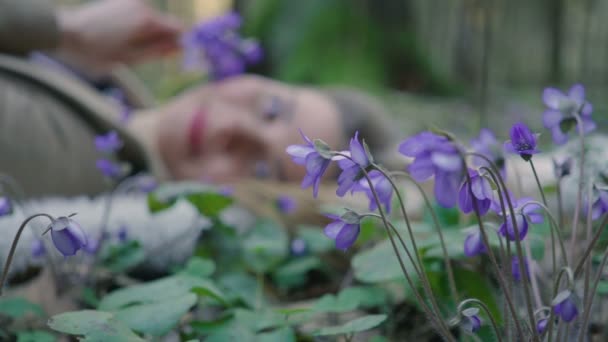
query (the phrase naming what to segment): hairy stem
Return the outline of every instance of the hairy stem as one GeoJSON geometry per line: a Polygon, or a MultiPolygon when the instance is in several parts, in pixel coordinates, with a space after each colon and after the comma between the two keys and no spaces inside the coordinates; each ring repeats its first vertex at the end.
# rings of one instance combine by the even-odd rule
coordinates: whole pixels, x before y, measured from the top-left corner
{"type": "Polygon", "coordinates": [[[35,214],[30,216],[23,221],[17,232],[13,241],[7,258],[4,267],[2,275],[0,279],[0,296],[2,296],[2,290],[7,277],[8,273],[18,242],[23,231],[27,224],[33,219],[37,217],[43,216],[49,218],[53,223],[54,218],[48,214],[42,213],[38,213],[40,214],[35,214]]]}
{"type": "MultiPolygon", "coordinates": [[[[584,134],[583,123],[578,113],[573,115],[576,120],[580,138],[579,140],[580,142],[581,154],[579,166],[579,174],[578,185],[577,198],[574,215],[572,223],[572,228],[570,250],[571,257],[574,259],[575,257],[575,251],[577,239],[577,235],[579,215],[581,209],[582,201],[582,195],[584,180],[585,150],[584,134]]],[[[582,109],[582,105],[579,111],[580,112],[582,109]]]]}
{"type": "MultiPolygon", "coordinates": [[[[525,269],[525,266],[523,254],[523,250],[519,236],[519,229],[517,224],[513,205],[505,184],[495,164],[490,159],[483,155],[475,152],[471,152],[467,154],[481,157],[487,161],[500,184],[499,189],[502,188],[504,196],[508,205],[516,239],[515,238],[516,251],[519,262],[520,273],[522,277],[524,293],[529,322],[532,336],[534,341],[540,342],[539,335],[535,333],[534,328],[536,326],[533,312],[530,285],[528,281],[528,275],[525,269]]],[[[470,176],[466,173],[468,182],[470,183],[470,176]]],[[[473,200],[474,207],[477,207],[477,202],[473,200]]],[[[480,223],[481,220],[477,212],[480,223]]],[[[469,192],[471,186],[469,183],[469,192]]]]}
{"type": "Polygon", "coordinates": [[[584,303],[584,310],[583,319],[581,323],[581,328],[579,334],[578,341],[580,342],[584,341],[585,336],[588,329],[586,328],[589,322],[591,307],[593,303],[593,299],[595,294],[597,290],[598,285],[602,277],[604,268],[608,259],[608,246],[604,253],[603,258],[598,270],[592,286],[587,299],[584,303]]]}
{"type": "Polygon", "coordinates": [[[450,291],[454,301],[456,304],[459,300],[459,296],[456,285],[454,273],[448,253],[447,248],[440,224],[436,213],[429,199],[424,190],[419,183],[414,180],[409,174],[401,171],[391,172],[391,174],[403,176],[410,180],[417,188],[422,196],[427,207],[428,208],[434,223],[436,231],[439,237],[441,249],[445,264],[448,275],[448,279],[450,291]]]}

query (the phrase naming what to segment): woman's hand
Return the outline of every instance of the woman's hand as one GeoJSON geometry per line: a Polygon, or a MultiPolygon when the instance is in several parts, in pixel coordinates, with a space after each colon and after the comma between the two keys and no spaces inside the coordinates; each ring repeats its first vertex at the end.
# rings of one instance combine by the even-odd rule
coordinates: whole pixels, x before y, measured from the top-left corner
{"type": "Polygon", "coordinates": [[[57,52],[57,57],[90,75],[100,75],[106,73],[114,66],[121,63],[131,64],[166,55],[176,51],[179,47],[179,39],[182,29],[181,23],[175,18],[164,14],[154,9],[144,0],[99,0],[89,4],[60,11],[58,15],[59,23],[62,33],[62,41],[57,52]]]}

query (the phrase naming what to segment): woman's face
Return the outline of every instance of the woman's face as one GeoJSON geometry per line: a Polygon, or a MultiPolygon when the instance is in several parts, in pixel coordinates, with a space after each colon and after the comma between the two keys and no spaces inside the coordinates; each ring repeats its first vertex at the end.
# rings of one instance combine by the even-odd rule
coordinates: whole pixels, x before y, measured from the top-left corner
{"type": "Polygon", "coordinates": [[[300,180],[305,172],[304,168],[293,163],[285,151],[288,145],[303,143],[298,128],[312,139],[318,137],[337,149],[345,142],[342,132],[340,115],[330,99],[319,92],[306,88],[301,88],[255,76],[240,76],[218,83],[207,85],[189,92],[167,106],[160,118],[158,129],[158,146],[163,159],[173,177],[177,179],[190,179],[221,183],[233,181],[248,177],[271,178],[282,180],[300,180]]]}

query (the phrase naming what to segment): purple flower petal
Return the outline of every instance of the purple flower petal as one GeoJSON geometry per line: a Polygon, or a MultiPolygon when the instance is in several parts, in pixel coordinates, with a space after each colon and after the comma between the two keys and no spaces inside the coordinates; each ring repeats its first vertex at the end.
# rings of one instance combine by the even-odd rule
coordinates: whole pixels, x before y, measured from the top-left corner
{"type": "Polygon", "coordinates": [[[481,232],[478,230],[472,233],[471,233],[465,238],[464,247],[464,252],[466,256],[471,257],[484,253],[486,250],[485,246],[483,242],[481,232]]]}
{"type": "Polygon", "coordinates": [[[359,234],[360,230],[360,225],[356,224],[345,224],[336,237],[335,241],[336,243],[336,248],[343,250],[346,250],[352,246],[356,240],[359,234]]]}
{"type": "Polygon", "coordinates": [[[460,155],[452,153],[433,152],[431,155],[431,159],[434,165],[439,168],[445,171],[458,171],[462,169],[463,165],[460,155]]]}
{"type": "Polygon", "coordinates": [[[432,177],[435,171],[435,168],[430,158],[417,158],[408,166],[408,170],[413,179],[419,182],[425,181],[432,177]]]}
{"type": "Polygon", "coordinates": [[[574,84],[570,89],[568,93],[568,97],[578,103],[579,105],[584,103],[585,99],[585,90],[583,85],[579,84],[574,84]]]}
{"type": "Polygon", "coordinates": [[[350,147],[351,157],[355,163],[362,167],[366,167],[370,164],[364,148],[358,139],[358,132],[356,132],[354,137],[350,141],[350,147]]]}
{"type": "Polygon", "coordinates": [[[346,223],[342,221],[337,218],[337,221],[332,222],[327,225],[324,229],[324,234],[328,237],[332,239],[336,239],[336,238],[342,229],[346,224],[346,223]]]}
{"type": "Polygon", "coordinates": [[[564,116],[562,112],[554,109],[547,109],[543,114],[543,123],[544,127],[549,129],[553,127],[558,126],[560,123],[564,118],[564,116]]]}
{"type": "Polygon", "coordinates": [[[559,110],[560,106],[563,101],[567,101],[566,95],[559,90],[555,88],[546,88],[543,92],[543,101],[548,108],[559,110]]]}

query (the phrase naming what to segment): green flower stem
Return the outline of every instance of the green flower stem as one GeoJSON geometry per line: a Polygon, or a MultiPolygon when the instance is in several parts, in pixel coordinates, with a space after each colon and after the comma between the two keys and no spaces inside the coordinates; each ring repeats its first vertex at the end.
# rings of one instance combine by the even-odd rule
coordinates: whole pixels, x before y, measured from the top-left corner
{"type": "Polygon", "coordinates": [[[560,227],[560,229],[564,227],[564,220],[563,203],[561,189],[562,185],[561,178],[557,180],[556,189],[557,198],[558,212],[558,227],[560,227]]]}
{"type": "MultiPolygon", "coordinates": [[[[542,201],[545,206],[548,206],[547,201],[541,184],[532,158],[531,160],[530,158],[529,163],[533,172],[537,186],[541,195],[542,201]]],[[[551,239],[552,251],[552,255],[553,275],[556,271],[556,256],[554,247],[555,245],[555,234],[554,229],[550,229],[551,239]]],[[[553,224],[554,220],[552,220],[551,225],[553,224]]],[[[547,209],[546,211],[548,214],[549,212],[547,209]]],[[[559,236],[559,229],[557,233],[559,236]]],[[[562,226],[557,226],[560,227],[562,226]]]]}
{"type": "MultiPolygon", "coordinates": [[[[448,253],[445,241],[439,221],[436,213],[429,199],[421,185],[412,178],[410,174],[400,171],[392,172],[391,171],[391,175],[401,176],[405,177],[413,183],[417,188],[422,196],[429,211],[433,220],[438,236],[439,236],[440,244],[444,261],[448,275],[448,280],[451,294],[455,303],[459,302],[459,296],[456,285],[454,273],[448,253]]],[[[388,179],[388,175],[385,175],[388,179]]]]}
{"type": "MultiPolygon", "coordinates": [[[[576,120],[580,138],[579,140],[580,142],[581,154],[579,166],[579,178],[577,196],[577,200],[573,219],[572,224],[572,231],[570,249],[571,258],[575,258],[575,251],[577,239],[577,235],[579,215],[582,203],[582,193],[584,172],[585,158],[585,145],[584,138],[583,123],[578,113],[575,113],[574,116],[576,120]]],[[[582,110],[582,108],[578,111],[582,110]]]]}
{"type": "MultiPolygon", "coordinates": [[[[557,223],[554,217],[551,213],[547,206],[537,201],[530,201],[523,205],[521,209],[522,210],[529,205],[537,205],[541,207],[545,212],[549,218],[551,222],[550,229],[554,230],[557,235],[559,243],[564,264],[564,266],[569,266],[565,245],[563,239],[559,233],[559,231],[557,228],[557,223]]],[[[555,254],[555,247],[553,247],[553,254],[555,254]]]]}
{"type": "MultiPolygon", "coordinates": [[[[404,202],[401,195],[399,190],[390,175],[381,168],[376,165],[373,165],[376,169],[384,175],[390,183],[395,192],[396,195],[399,202],[401,211],[405,221],[408,232],[409,237],[411,241],[414,253],[416,257],[416,261],[420,267],[422,284],[426,291],[430,301],[433,306],[439,317],[441,317],[441,311],[437,303],[424,268],[424,264],[423,263],[418,249],[409,218],[405,209],[404,202]]],[[[372,186],[371,181],[369,184],[371,189],[372,186]]],[[[379,200],[377,205],[380,205],[379,200]]],[[[447,250],[446,253],[447,256],[447,250]]]]}
{"type": "MultiPolygon", "coordinates": [[[[421,278],[421,272],[414,261],[414,260],[409,249],[405,244],[399,233],[394,225],[388,221],[386,221],[385,226],[395,253],[402,269],[402,271],[411,289],[419,303],[434,324],[439,325],[433,318],[438,318],[429,305],[423,298],[418,291],[416,286],[410,276],[405,269],[401,256],[393,242],[392,234],[395,234],[398,238],[408,257],[413,266],[418,277],[421,278]]],[[[366,217],[373,217],[378,218],[384,221],[383,215],[370,213],[366,214],[360,215],[361,218],[366,217]]]]}
{"type": "Polygon", "coordinates": [[[0,296],[2,296],[2,290],[7,277],[8,273],[18,242],[23,231],[27,224],[33,219],[37,217],[43,216],[49,218],[53,223],[54,218],[48,214],[42,213],[38,213],[40,214],[35,214],[30,216],[23,221],[17,232],[12,244],[7,258],[5,264],[2,275],[0,279],[0,296]]]}
{"type": "MultiPolygon", "coordinates": [[[[388,237],[394,252],[398,259],[401,268],[412,290],[414,290],[415,286],[406,269],[390,229],[390,224],[383,209],[377,193],[367,171],[363,167],[359,166],[369,186],[375,201],[378,205],[378,209],[384,225],[387,231],[388,237]]],[[[436,315],[430,308],[426,307],[424,299],[415,291],[414,291],[419,302],[422,307],[428,310],[426,313],[431,321],[435,324],[440,334],[449,341],[455,341],[447,326],[441,317],[441,312],[436,303],[431,291],[429,295],[431,302],[437,312],[436,315]]],[[[351,157],[342,153],[336,152],[335,154],[346,158],[354,162],[351,157]]],[[[418,258],[417,248],[416,250],[413,238],[412,240],[414,251],[418,258]]],[[[415,264],[414,259],[410,257],[412,264],[415,264]]],[[[408,229],[411,233],[411,228],[408,223],[408,229]]],[[[424,279],[425,273],[421,272],[423,276],[421,279],[424,279]]],[[[422,285],[426,287],[424,280],[422,285]]],[[[426,291],[430,290],[430,288],[424,290],[426,291]]],[[[405,216],[407,223],[407,217],[405,216]]],[[[398,232],[395,234],[399,235],[398,232]]]]}
{"type": "Polygon", "coordinates": [[[547,205],[547,201],[542,187],[532,158],[528,161],[531,167],[534,177],[540,193],[541,194],[542,202],[546,205],[547,205]]]}
{"type": "MultiPolygon", "coordinates": [[[[29,209],[25,202],[25,193],[19,184],[15,180],[14,178],[4,173],[0,173],[0,184],[4,184],[9,191],[9,193],[13,195],[12,200],[14,200],[17,205],[21,210],[24,216],[29,215],[29,209]]],[[[62,278],[58,274],[57,268],[51,254],[49,253],[45,253],[44,256],[49,267],[49,268],[53,282],[56,286],[55,288],[58,292],[62,288],[61,283],[62,278]]],[[[49,244],[45,244],[44,241],[42,242],[45,247],[49,244]]]]}
{"type": "MultiPolygon", "coordinates": [[[[574,276],[572,270],[567,266],[563,266],[560,270],[557,276],[553,289],[553,293],[552,298],[554,298],[557,296],[562,277],[565,274],[567,274],[568,288],[572,288],[574,284],[574,276]]],[[[549,315],[547,328],[545,333],[548,333],[548,337],[547,341],[553,341],[552,336],[553,330],[554,312],[555,311],[551,310],[549,315]]],[[[559,342],[560,333],[561,320],[558,325],[558,334],[557,339],[559,342]]]]}
{"type": "MultiPolygon", "coordinates": [[[[502,188],[503,193],[506,194],[507,203],[508,205],[515,235],[517,238],[515,239],[516,251],[519,262],[520,273],[522,278],[526,307],[532,335],[534,341],[541,342],[538,336],[534,331],[536,325],[533,313],[530,283],[528,280],[528,275],[525,269],[524,257],[523,256],[523,251],[519,237],[519,230],[515,216],[515,214],[510,196],[508,194],[507,188],[495,164],[490,159],[483,155],[475,152],[471,152],[467,154],[480,157],[487,161],[500,184],[499,184],[498,189],[502,188]]],[[[481,218],[478,211],[477,201],[472,201],[479,221],[481,226],[481,218]]],[[[471,181],[469,173],[465,171],[469,186],[469,191],[471,191],[471,181]]],[[[466,171],[466,163],[464,160],[466,153],[463,152],[463,161],[465,164],[465,169],[466,171]]],[[[505,215],[505,221],[507,218],[505,215]]]]}
{"type": "Polygon", "coordinates": [[[503,342],[502,336],[499,329],[496,321],[491,312],[485,303],[478,299],[474,298],[470,298],[461,302],[458,306],[457,311],[460,316],[465,306],[469,304],[475,304],[483,309],[486,314],[490,320],[493,327],[497,342],[503,342]]]}
{"type": "MultiPolygon", "coordinates": [[[[586,222],[586,240],[588,243],[591,239],[592,225],[591,214],[592,216],[592,205],[590,205],[592,201],[593,187],[592,182],[589,183],[588,190],[587,203],[590,203],[587,205],[586,222]]],[[[589,259],[585,264],[584,268],[583,303],[586,303],[588,298],[589,293],[588,292],[590,283],[591,271],[591,260],[589,259]]],[[[584,325],[580,329],[587,329],[584,325]]]]}
{"type": "MultiPolygon", "coordinates": [[[[506,302],[507,302],[515,324],[518,336],[523,337],[523,331],[517,316],[517,312],[512,298],[512,294],[503,273],[502,273],[493,251],[490,246],[489,241],[479,210],[477,201],[472,201],[473,207],[478,223],[484,244],[487,246],[488,255],[495,269],[497,277],[502,288],[503,288],[506,302]]],[[[468,190],[471,191],[471,179],[469,173],[465,172],[467,178],[468,190]]],[[[465,165],[465,170],[467,169],[465,160],[463,157],[463,162],[465,165]]]]}
{"type": "Polygon", "coordinates": [[[591,307],[593,303],[593,299],[595,294],[597,290],[598,285],[602,277],[604,268],[608,259],[608,246],[604,252],[603,258],[598,270],[586,302],[584,304],[584,310],[583,319],[581,324],[581,328],[579,332],[578,341],[580,342],[584,341],[585,333],[587,330],[587,326],[589,322],[591,307]]]}
{"type": "Polygon", "coordinates": [[[574,270],[574,276],[576,279],[582,270],[582,267],[587,259],[590,255],[592,251],[599,239],[605,226],[608,225],[608,215],[605,215],[592,239],[583,256],[576,266],[574,270]]]}

